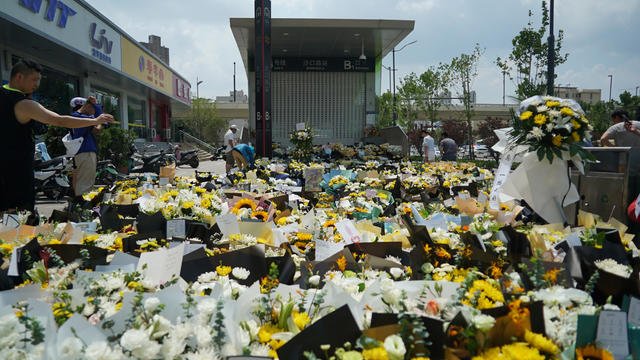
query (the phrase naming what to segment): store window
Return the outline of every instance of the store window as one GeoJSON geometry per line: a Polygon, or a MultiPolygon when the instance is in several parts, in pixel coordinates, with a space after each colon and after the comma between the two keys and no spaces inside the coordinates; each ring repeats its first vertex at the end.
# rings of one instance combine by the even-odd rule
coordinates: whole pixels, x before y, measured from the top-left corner
{"type": "MultiPolygon", "coordinates": [[[[98,102],[102,107],[104,113],[113,115],[116,121],[120,123],[120,95],[107,89],[98,87],[91,87],[91,95],[95,96],[98,102]]],[[[119,126],[122,126],[121,122],[119,126]]]]}
{"type": "MultiPolygon", "coordinates": [[[[33,95],[33,99],[41,104],[46,108],[60,114],[70,114],[71,110],[70,105],[70,101],[73,97],[80,96],[79,91],[79,82],[77,77],[58,71],[46,66],[42,66],[41,79],[39,87],[33,95]]],[[[14,55],[12,58],[12,67],[23,58],[14,55]]]]}
{"type": "Polygon", "coordinates": [[[129,129],[133,130],[138,138],[148,139],[152,138],[149,129],[148,118],[146,115],[146,102],[132,97],[127,98],[128,113],[128,117],[129,129]]]}

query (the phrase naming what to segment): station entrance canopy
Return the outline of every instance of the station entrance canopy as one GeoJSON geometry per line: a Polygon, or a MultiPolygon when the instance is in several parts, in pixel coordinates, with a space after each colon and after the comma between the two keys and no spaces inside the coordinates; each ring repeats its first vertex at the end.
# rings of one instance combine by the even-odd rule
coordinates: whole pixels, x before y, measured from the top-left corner
{"type": "MultiPolygon", "coordinates": [[[[331,19],[304,19],[274,18],[271,22],[271,64],[272,122],[273,141],[286,145],[289,143],[289,134],[298,122],[305,122],[313,127],[316,134],[315,143],[339,142],[350,143],[359,141],[363,137],[365,125],[374,123],[377,115],[376,96],[380,96],[381,60],[413,30],[414,21],[405,20],[331,19]]],[[[254,18],[230,18],[230,25],[244,64],[249,82],[250,125],[254,130],[255,122],[255,68],[254,64],[255,40],[254,18]]]]}

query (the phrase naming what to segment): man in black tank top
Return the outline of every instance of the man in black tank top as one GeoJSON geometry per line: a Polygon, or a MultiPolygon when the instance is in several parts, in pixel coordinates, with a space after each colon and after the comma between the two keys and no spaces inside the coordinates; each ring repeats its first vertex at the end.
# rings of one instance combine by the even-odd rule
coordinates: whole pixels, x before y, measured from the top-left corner
{"type": "Polygon", "coordinates": [[[63,116],[46,109],[38,103],[28,98],[39,86],[42,71],[39,65],[31,61],[24,60],[19,62],[12,68],[10,82],[0,89],[0,132],[3,136],[0,146],[0,152],[5,158],[0,163],[0,213],[16,210],[26,210],[33,211],[35,204],[34,175],[33,168],[34,146],[32,135],[33,120],[46,124],[69,128],[78,128],[105,123],[110,123],[114,121],[113,116],[104,114],[92,120],[75,118],[70,116],[63,116]]]}

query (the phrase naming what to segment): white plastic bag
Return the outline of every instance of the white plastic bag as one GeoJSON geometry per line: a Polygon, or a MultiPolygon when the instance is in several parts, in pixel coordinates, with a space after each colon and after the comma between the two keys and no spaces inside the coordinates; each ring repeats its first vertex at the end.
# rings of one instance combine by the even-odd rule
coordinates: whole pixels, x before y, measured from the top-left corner
{"type": "Polygon", "coordinates": [[[66,149],[66,155],[69,156],[75,156],[78,152],[82,144],[84,139],[83,137],[78,137],[80,138],[73,139],[69,132],[62,139],[62,141],[66,149]]]}

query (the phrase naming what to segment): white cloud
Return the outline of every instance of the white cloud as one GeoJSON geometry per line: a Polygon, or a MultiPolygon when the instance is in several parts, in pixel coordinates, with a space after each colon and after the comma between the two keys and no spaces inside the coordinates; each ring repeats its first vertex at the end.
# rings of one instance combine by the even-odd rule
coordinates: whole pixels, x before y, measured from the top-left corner
{"type": "Polygon", "coordinates": [[[400,0],[396,6],[397,9],[406,12],[423,12],[428,11],[434,8],[437,4],[436,0],[400,0]]]}

